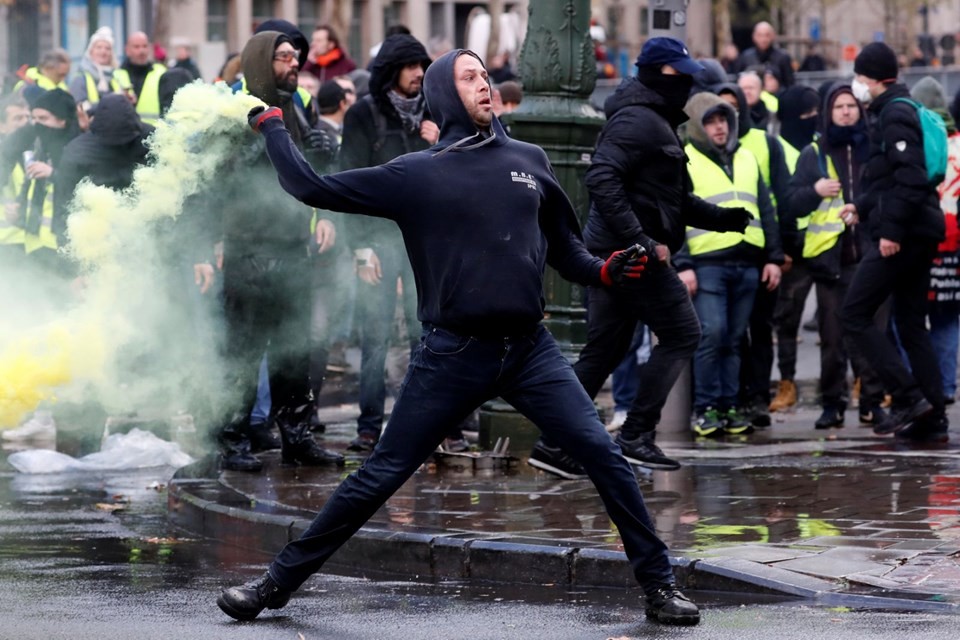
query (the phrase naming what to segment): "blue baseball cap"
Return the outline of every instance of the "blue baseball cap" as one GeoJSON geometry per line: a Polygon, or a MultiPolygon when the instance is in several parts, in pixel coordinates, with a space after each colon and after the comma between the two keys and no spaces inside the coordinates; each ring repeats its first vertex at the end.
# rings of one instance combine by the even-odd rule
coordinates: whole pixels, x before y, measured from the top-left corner
{"type": "Polygon", "coordinates": [[[704,67],[699,63],[691,58],[687,49],[683,42],[675,38],[667,37],[655,37],[646,41],[636,62],[638,67],[649,66],[661,67],[668,64],[682,74],[693,75],[703,71],[704,67]]]}

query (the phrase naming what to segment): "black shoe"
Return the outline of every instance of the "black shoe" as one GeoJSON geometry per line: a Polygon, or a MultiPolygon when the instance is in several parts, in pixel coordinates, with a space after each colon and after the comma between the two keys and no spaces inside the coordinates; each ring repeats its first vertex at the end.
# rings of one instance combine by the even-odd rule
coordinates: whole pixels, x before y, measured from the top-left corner
{"type": "Polygon", "coordinates": [[[340,454],[322,447],[316,442],[310,430],[309,418],[308,413],[313,411],[312,404],[294,409],[281,408],[278,412],[276,420],[281,436],[282,445],[281,452],[282,464],[299,464],[309,466],[317,466],[330,465],[343,466],[345,462],[344,457],[340,454]]]}
{"type": "Polygon", "coordinates": [[[674,585],[666,585],[646,595],[646,616],[664,624],[685,625],[697,625],[700,620],[699,608],[674,585]]]}
{"type": "Polygon", "coordinates": [[[934,414],[925,418],[916,420],[909,426],[895,433],[897,439],[918,443],[929,444],[946,444],[949,440],[948,430],[949,422],[946,414],[934,414]]]}
{"type": "Polygon", "coordinates": [[[815,429],[822,430],[834,428],[842,428],[844,425],[844,412],[838,408],[833,406],[829,406],[824,408],[821,415],[816,421],[814,425],[815,429]]]}
{"type": "Polygon", "coordinates": [[[281,441],[272,431],[271,427],[266,423],[259,424],[251,424],[247,431],[251,446],[251,451],[255,453],[260,452],[281,449],[281,441]]]}
{"type": "Polygon", "coordinates": [[[859,412],[859,419],[861,424],[874,425],[878,425],[887,419],[887,414],[879,405],[869,406],[865,406],[861,405],[859,412]]]}
{"type": "Polygon", "coordinates": [[[559,448],[548,447],[542,440],[538,440],[531,451],[528,461],[529,465],[555,475],[568,479],[579,479],[586,478],[587,474],[581,465],[559,448]]]}
{"type": "Polygon", "coordinates": [[[934,410],[932,406],[925,398],[921,398],[911,405],[904,408],[900,408],[892,411],[885,421],[875,426],[873,432],[878,435],[885,435],[894,434],[902,430],[907,428],[916,421],[924,418],[930,415],[934,410]]]}
{"type": "Polygon", "coordinates": [[[769,402],[761,402],[754,403],[743,411],[744,415],[751,424],[757,428],[766,428],[771,426],[771,418],[769,410],[769,402]]]}
{"type": "Polygon", "coordinates": [[[292,593],[280,588],[273,580],[267,572],[258,579],[240,586],[227,588],[223,590],[217,601],[219,608],[225,613],[235,619],[243,621],[252,620],[265,608],[272,609],[280,609],[287,604],[292,593]]]}
{"type": "Polygon", "coordinates": [[[360,432],[357,437],[352,440],[347,447],[347,451],[367,453],[372,452],[379,440],[379,435],[374,433],[366,432],[360,432]]]}
{"type": "Polygon", "coordinates": [[[655,432],[642,432],[634,439],[627,439],[622,433],[618,435],[615,441],[620,448],[626,460],[632,464],[655,469],[675,470],[681,467],[680,463],[666,456],[663,452],[655,443],[655,432]]]}
{"type": "Polygon", "coordinates": [[[753,432],[754,428],[751,422],[742,411],[736,408],[730,408],[725,412],[721,412],[720,416],[723,422],[723,433],[727,435],[746,435],[753,432]]]}
{"type": "Polygon", "coordinates": [[[316,411],[312,411],[309,421],[310,426],[310,430],[315,433],[325,433],[326,429],[326,424],[320,421],[319,417],[316,411]]]}
{"type": "Polygon", "coordinates": [[[263,466],[262,462],[248,451],[242,451],[224,452],[221,457],[220,465],[222,469],[226,470],[255,473],[261,471],[263,466]]]}
{"type": "Polygon", "coordinates": [[[948,406],[951,405],[955,404],[956,400],[955,396],[951,395],[946,395],[944,398],[944,404],[948,406]]]}

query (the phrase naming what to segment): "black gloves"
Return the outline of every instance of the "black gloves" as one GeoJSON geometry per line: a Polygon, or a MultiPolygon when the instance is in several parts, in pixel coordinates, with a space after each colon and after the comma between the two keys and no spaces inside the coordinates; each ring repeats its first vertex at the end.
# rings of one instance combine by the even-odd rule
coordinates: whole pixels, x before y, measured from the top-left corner
{"type": "Polygon", "coordinates": [[[639,279],[645,269],[645,264],[648,259],[647,250],[638,243],[626,249],[612,253],[601,268],[601,281],[607,286],[624,283],[630,279],[639,279]]]}
{"type": "Polygon", "coordinates": [[[724,226],[728,231],[744,232],[752,219],[753,221],[753,216],[749,211],[742,207],[733,207],[729,208],[724,208],[725,215],[723,216],[724,226]]]}
{"type": "Polygon", "coordinates": [[[257,106],[250,110],[248,114],[248,121],[250,125],[255,131],[259,132],[263,123],[273,118],[279,118],[282,122],[282,112],[280,108],[274,107],[257,106]]]}
{"type": "Polygon", "coordinates": [[[339,148],[339,143],[334,135],[321,129],[311,129],[303,133],[303,142],[305,154],[310,156],[310,159],[315,163],[319,163],[323,164],[331,162],[335,159],[339,148]]]}

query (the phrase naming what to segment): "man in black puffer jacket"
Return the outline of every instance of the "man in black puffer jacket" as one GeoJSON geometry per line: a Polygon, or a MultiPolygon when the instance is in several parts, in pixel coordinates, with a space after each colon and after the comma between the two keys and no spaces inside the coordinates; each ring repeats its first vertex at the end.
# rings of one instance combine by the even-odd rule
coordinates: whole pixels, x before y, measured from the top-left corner
{"type": "Polygon", "coordinates": [[[843,216],[858,215],[867,221],[874,244],[862,259],[848,291],[841,313],[844,327],[877,372],[895,402],[888,418],[873,429],[879,435],[893,434],[914,439],[945,438],[947,425],[940,372],[925,324],[926,302],[930,265],[946,232],[936,186],[928,180],[922,128],[914,105],[900,99],[911,99],[906,85],[897,82],[898,66],[895,53],[884,43],[870,43],[860,53],[855,60],[854,96],[869,104],[868,113],[872,117],[870,154],[866,165],[863,192],[844,208],[843,216]],[[912,371],[908,370],[889,338],[872,322],[877,309],[892,294],[893,313],[899,336],[909,358],[912,371]]]}
{"type": "MultiPolygon", "coordinates": [[[[659,339],[648,361],[639,371],[638,390],[617,441],[630,463],[676,470],[681,465],[664,455],[653,439],[667,395],[699,344],[700,325],[689,295],[670,262],[670,254],[683,246],[686,224],[721,231],[743,231],[750,217],[744,209],[723,209],[694,196],[686,169],[687,160],[675,129],[688,119],[683,110],[693,82],[693,75],[703,68],[690,58],[683,43],[673,38],[653,38],[646,43],[638,59],[639,76],[624,80],[604,106],[608,116],[585,180],[593,203],[584,232],[587,248],[596,256],[608,255],[618,247],[638,243],[646,249],[651,259],[643,278],[623,289],[589,288],[587,341],[574,368],[589,397],[594,398],[607,378],[627,352],[638,321],[645,323],[659,339]]],[[[541,440],[535,447],[530,463],[567,478],[583,474],[561,450],[541,440]]]]}

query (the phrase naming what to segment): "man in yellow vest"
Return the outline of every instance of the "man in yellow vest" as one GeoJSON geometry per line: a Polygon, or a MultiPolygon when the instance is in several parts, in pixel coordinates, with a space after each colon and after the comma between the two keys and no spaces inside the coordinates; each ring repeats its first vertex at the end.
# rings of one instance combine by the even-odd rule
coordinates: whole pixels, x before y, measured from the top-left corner
{"type": "MultiPolygon", "coordinates": [[[[3,211],[0,217],[0,265],[10,265],[22,262],[24,254],[24,232],[22,227],[16,224],[19,220],[19,206],[17,202],[17,196],[23,181],[23,170],[18,164],[12,168],[12,174],[7,176],[7,182],[0,192],[0,202],[3,206],[3,211]]],[[[30,123],[30,117],[27,104],[21,96],[13,94],[0,102],[0,146],[16,131],[30,123]]]]}
{"type": "MultiPolygon", "coordinates": [[[[856,219],[845,212],[845,206],[860,193],[862,172],[869,154],[869,141],[865,113],[848,84],[839,84],[827,94],[819,121],[820,137],[802,150],[787,202],[791,217],[809,216],[801,253],[808,272],[816,283],[820,339],[820,382],[823,412],[814,425],[818,429],[841,428],[844,424],[844,415],[849,399],[847,380],[848,362],[852,363],[855,376],[861,379],[860,420],[866,424],[879,424],[886,416],[880,405],[884,397],[883,383],[853,342],[844,338],[839,312],[859,262],[871,243],[863,225],[855,225],[856,219]]],[[[884,305],[875,318],[876,326],[883,331],[889,319],[889,305],[884,305]]]]}
{"type": "MultiPolygon", "coordinates": [[[[784,291],[769,291],[761,286],[757,291],[746,337],[741,347],[741,401],[746,417],[754,427],[768,427],[771,423],[769,407],[771,401],[770,390],[770,381],[774,358],[773,335],[775,309],[784,291]]],[[[737,84],[730,83],[719,85],[715,92],[735,108],[738,115],[738,137],[741,145],[751,152],[757,159],[764,183],[770,192],[771,202],[776,205],[783,200],[787,192],[791,172],[794,165],[786,151],[793,148],[780,138],[770,135],[763,129],[755,126],[744,93],[737,84]]],[[[785,225],[782,217],[778,216],[782,245],[788,257],[794,253],[789,248],[797,245],[793,239],[797,234],[785,225]]]]}
{"type": "Polygon", "coordinates": [[[15,92],[27,84],[33,84],[44,90],[50,90],[57,88],[68,91],[67,85],[65,81],[70,72],[71,64],[69,53],[61,48],[56,48],[44,53],[36,67],[31,67],[25,70],[23,78],[14,88],[15,92]]]}
{"type": "Polygon", "coordinates": [[[159,91],[159,79],[167,70],[163,64],[150,62],[152,48],[147,34],[138,31],[130,35],[125,46],[125,59],[121,67],[114,72],[114,77],[122,89],[134,96],[137,111],[143,122],[153,125],[158,121],[160,112],[159,91]]]}
{"type": "Polygon", "coordinates": [[[743,233],[709,231],[688,226],[685,249],[676,256],[678,275],[688,289],[701,322],[703,335],[694,358],[694,415],[691,425],[696,434],[702,436],[749,433],[753,428],[739,409],[740,344],[747,327],[757,287],[762,284],[771,291],[779,284],[783,256],[775,212],[754,155],[738,143],[736,112],[726,101],[711,93],[700,93],[690,99],[685,110],[690,117],[687,130],[690,141],[685,148],[694,195],[722,207],[744,207],[753,217],[743,233]]]}

